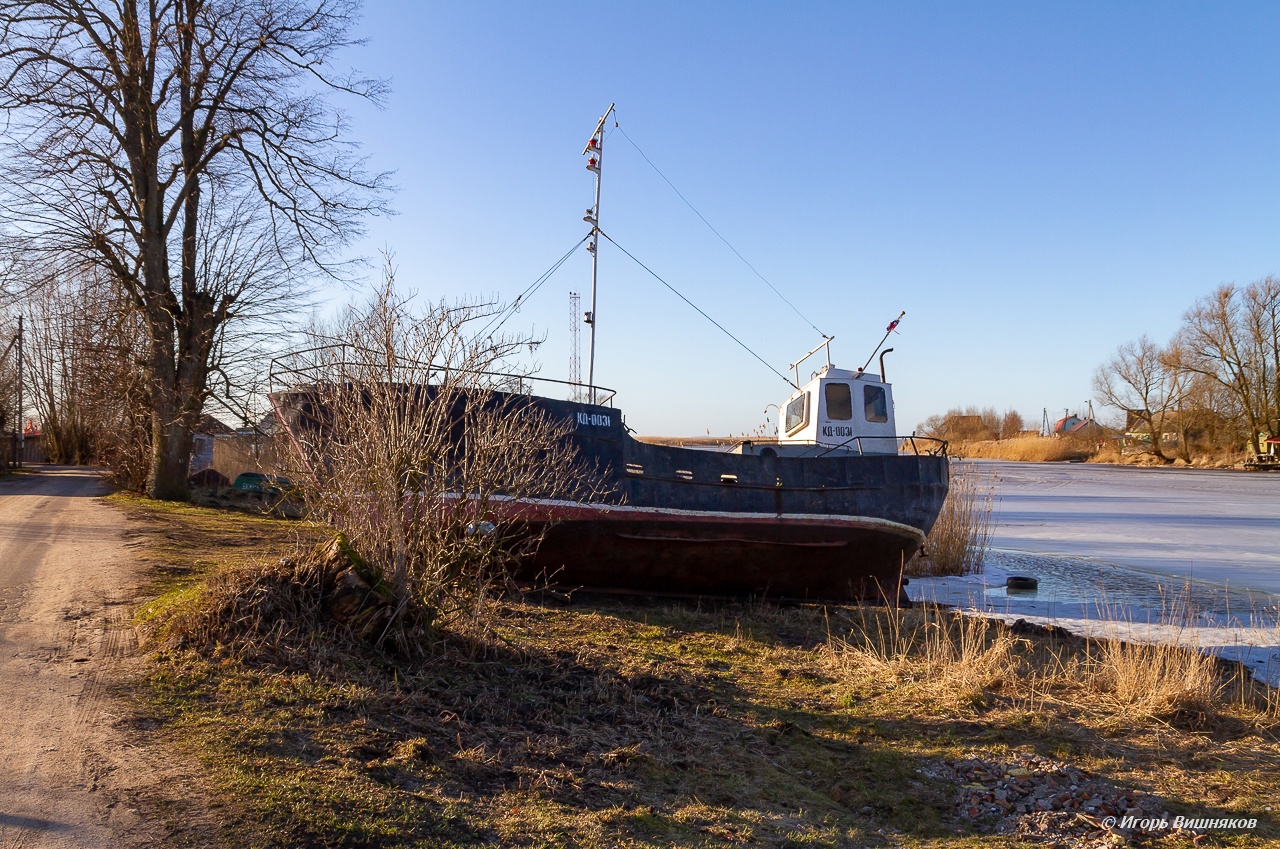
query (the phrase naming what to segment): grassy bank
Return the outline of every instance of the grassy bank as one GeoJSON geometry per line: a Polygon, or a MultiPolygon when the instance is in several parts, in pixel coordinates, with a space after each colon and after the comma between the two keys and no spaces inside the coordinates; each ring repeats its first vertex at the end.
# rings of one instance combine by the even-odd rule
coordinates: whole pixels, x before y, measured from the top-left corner
{"type": "MultiPolygon", "coordinates": [[[[309,538],[296,524],[195,508],[126,501],[123,506],[152,524],[143,553],[156,564],[158,598],[138,615],[151,640],[150,672],[137,696],[135,724],[200,763],[225,815],[220,839],[235,846],[1017,846],[1017,836],[1056,845],[1106,845],[1117,837],[1098,826],[1107,805],[1162,812],[1257,817],[1256,830],[1213,833],[1198,845],[1262,845],[1280,836],[1270,805],[1280,792],[1276,711],[1217,665],[1173,651],[1158,661],[1054,633],[971,623],[944,612],[706,603],[678,604],[592,597],[507,599],[494,607],[485,630],[443,633],[427,659],[410,662],[375,654],[330,631],[198,645],[180,630],[184,611],[199,610],[208,577],[245,568],[257,553],[274,560],[309,538]]],[[[1158,845],[1191,846],[1192,833],[1153,836],[1158,845]]]]}

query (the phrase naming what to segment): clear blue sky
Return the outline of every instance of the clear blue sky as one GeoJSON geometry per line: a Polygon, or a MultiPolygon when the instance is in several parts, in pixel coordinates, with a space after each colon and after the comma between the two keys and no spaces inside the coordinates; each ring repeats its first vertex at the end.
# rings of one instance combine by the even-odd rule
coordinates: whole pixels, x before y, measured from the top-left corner
{"type": "MultiPolygon", "coordinates": [[[[352,108],[355,135],[378,168],[395,170],[397,217],[374,221],[360,252],[395,251],[402,284],[429,299],[492,292],[511,299],[584,235],[593,184],[579,154],[604,107],[616,100],[620,125],[715,227],[825,332],[834,334],[837,364],[859,366],[898,310],[908,311],[889,359],[900,432],[957,404],[1016,408],[1034,422],[1090,399],[1092,371],[1118,344],[1144,333],[1165,340],[1193,300],[1224,281],[1247,282],[1280,270],[1280,62],[1280,4],[816,3],[428,3],[370,0],[361,29],[369,45],[350,54],[356,68],[392,80],[386,109],[352,108]]],[[[616,388],[628,422],[643,434],[741,433],[763,424],[765,404],[781,402],[789,388],[606,242],[602,247],[597,382],[616,388]]],[[[816,333],[773,294],[690,212],[619,133],[607,138],[601,224],[606,231],[781,370],[818,341],[816,333]]],[[[517,317],[519,327],[548,333],[538,356],[546,377],[567,376],[569,289],[589,292],[589,256],[580,251],[517,317]]]]}

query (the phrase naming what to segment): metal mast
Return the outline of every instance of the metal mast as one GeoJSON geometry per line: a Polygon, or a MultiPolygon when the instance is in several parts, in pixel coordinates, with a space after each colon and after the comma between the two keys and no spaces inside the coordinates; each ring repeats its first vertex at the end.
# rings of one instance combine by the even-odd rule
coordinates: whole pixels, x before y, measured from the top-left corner
{"type": "Polygon", "coordinates": [[[599,120],[596,129],[581,153],[589,156],[586,168],[595,174],[594,206],[587,210],[584,220],[591,225],[590,240],[587,247],[592,256],[592,278],[590,310],[585,314],[584,320],[590,327],[588,387],[590,404],[596,402],[596,392],[594,384],[594,366],[597,319],[597,287],[599,220],[602,153],[605,123],[616,105],[613,102],[599,120]]]}
{"type": "Polygon", "coordinates": [[[571,401],[582,401],[581,378],[580,335],[580,324],[582,319],[580,297],[579,292],[569,292],[570,310],[570,341],[569,380],[571,384],[571,401]]]}

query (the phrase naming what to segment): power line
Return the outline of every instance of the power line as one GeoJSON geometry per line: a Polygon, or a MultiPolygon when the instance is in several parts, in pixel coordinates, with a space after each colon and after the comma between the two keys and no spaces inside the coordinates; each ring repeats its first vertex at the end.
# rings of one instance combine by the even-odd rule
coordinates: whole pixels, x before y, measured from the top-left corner
{"type": "Polygon", "coordinates": [[[556,263],[521,293],[516,299],[493,316],[490,321],[480,332],[477,336],[482,337],[490,335],[500,329],[527,299],[536,293],[537,289],[559,269],[579,247],[591,237],[588,233],[556,262],[556,263]]]}
{"type": "Polygon", "coordinates": [[[606,238],[637,264],[687,304],[710,322],[772,372],[794,388],[798,388],[791,380],[777,370],[752,349],[721,325],[664,279],[615,241],[601,229],[600,234],[606,238]]]}
{"type": "Polygon", "coordinates": [[[821,336],[828,337],[821,330],[788,299],[743,256],[702,214],[679,190],[672,182],[649,158],[620,125],[615,124],[616,127],[641,156],[693,212],[729,249],[797,315],[821,336]]]}

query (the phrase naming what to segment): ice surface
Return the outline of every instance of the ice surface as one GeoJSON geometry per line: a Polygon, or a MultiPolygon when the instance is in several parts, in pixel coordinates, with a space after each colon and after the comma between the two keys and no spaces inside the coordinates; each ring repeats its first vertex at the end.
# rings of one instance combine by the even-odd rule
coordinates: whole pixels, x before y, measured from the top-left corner
{"type": "Polygon", "coordinates": [[[913,579],[907,591],[913,600],[935,600],[1011,621],[1018,619],[1061,626],[1078,633],[1152,642],[1176,642],[1245,662],[1261,678],[1280,686],[1280,627],[1276,626],[1280,596],[1280,474],[1098,466],[973,461],[983,474],[996,474],[999,499],[985,574],[960,578],[913,579]],[[1004,579],[1012,574],[1033,576],[1040,581],[1036,593],[1006,592],[1004,579]]]}

